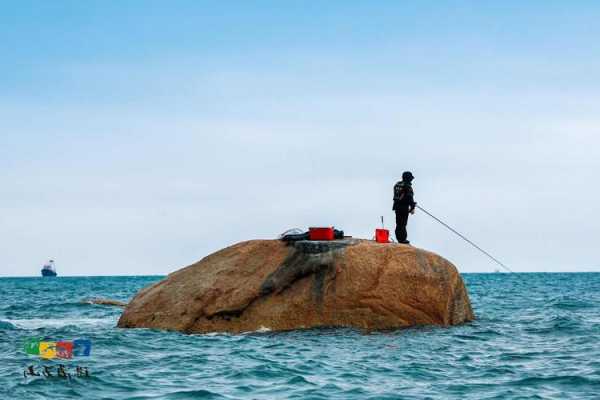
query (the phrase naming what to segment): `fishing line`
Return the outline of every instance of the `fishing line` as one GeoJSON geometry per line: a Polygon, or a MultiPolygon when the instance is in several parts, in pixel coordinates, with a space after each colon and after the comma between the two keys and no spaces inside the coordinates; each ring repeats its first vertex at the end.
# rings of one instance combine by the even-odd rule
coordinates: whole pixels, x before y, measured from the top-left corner
{"type": "Polygon", "coordinates": [[[454,233],[480,251],[494,261],[503,268],[509,272],[514,273],[511,269],[501,262],[496,258],[460,233],[438,218],[417,204],[416,207],[428,215],[448,229],[454,233]]]}

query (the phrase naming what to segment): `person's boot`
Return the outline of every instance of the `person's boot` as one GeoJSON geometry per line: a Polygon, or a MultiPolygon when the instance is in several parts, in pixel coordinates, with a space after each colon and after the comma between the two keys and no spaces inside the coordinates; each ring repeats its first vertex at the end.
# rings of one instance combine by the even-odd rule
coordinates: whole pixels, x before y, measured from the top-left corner
{"type": "Polygon", "coordinates": [[[406,240],[402,240],[404,241],[400,241],[397,243],[404,244],[410,244],[410,241],[406,240]]]}

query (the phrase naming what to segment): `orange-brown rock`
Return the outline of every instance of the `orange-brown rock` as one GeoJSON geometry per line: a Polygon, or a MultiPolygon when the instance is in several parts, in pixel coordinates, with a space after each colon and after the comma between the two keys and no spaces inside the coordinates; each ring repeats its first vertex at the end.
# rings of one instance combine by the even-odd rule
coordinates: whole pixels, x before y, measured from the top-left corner
{"type": "Polygon", "coordinates": [[[140,291],[127,306],[118,323],[118,327],[137,327],[176,330],[190,333],[255,331],[260,329],[285,330],[318,327],[353,327],[366,330],[392,329],[420,325],[454,325],[475,319],[461,275],[452,264],[440,256],[411,246],[396,244],[379,244],[371,241],[346,239],[330,242],[301,241],[288,245],[278,240],[258,240],[243,242],[214,253],[194,264],[168,275],[165,279],[140,291]]]}

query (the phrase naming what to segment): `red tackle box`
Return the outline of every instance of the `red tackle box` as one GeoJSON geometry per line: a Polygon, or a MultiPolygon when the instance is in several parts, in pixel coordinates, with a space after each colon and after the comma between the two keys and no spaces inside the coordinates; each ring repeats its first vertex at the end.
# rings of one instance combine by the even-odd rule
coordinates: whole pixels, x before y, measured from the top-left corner
{"type": "Polygon", "coordinates": [[[334,240],[334,228],[332,227],[310,227],[309,230],[309,239],[312,240],[323,240],[327,241],[330,240],[334,240]]]}
{"type": "Polygon", "coordinates": [[[389,243],[389,230],[385,229],[376,229],[375,234],[375,236],[376,242],[381,243],[389,243]]]}

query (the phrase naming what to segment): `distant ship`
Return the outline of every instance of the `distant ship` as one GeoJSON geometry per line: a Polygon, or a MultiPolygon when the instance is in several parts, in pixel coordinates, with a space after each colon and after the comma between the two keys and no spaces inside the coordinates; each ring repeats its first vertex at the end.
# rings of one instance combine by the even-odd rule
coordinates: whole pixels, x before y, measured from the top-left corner
{"type": "Polygon", "coordinates": [[[56,270],[54,264],[54,260],[50,260],[41,268],[41,273],[43,277],[56,277],[57,275],[56,270]]]}

